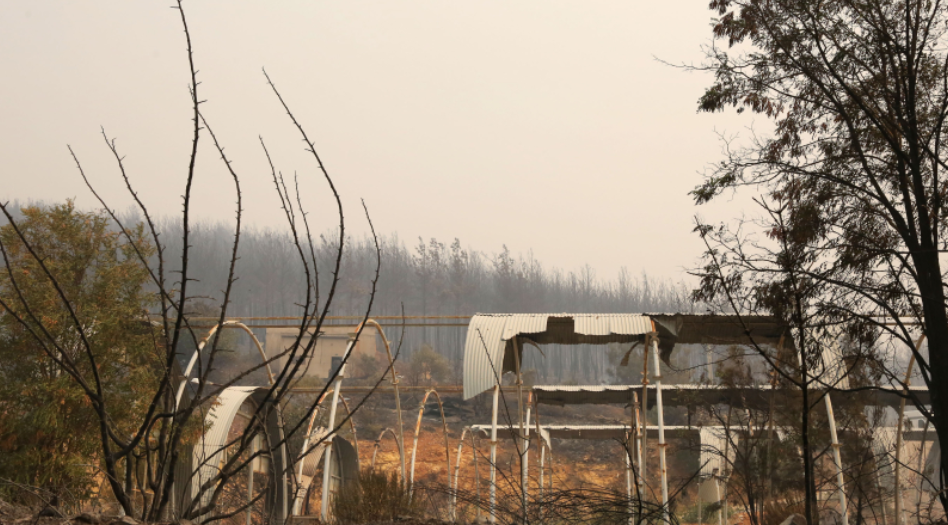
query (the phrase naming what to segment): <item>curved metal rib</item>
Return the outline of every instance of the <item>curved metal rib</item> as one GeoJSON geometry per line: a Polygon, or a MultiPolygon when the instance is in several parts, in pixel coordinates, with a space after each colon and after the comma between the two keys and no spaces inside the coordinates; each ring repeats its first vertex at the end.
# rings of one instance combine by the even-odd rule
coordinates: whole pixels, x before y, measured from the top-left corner
{"type": "Polygon", "coordinates": [[[201,352],[207,343],[219,329],[232,326],[243,330],[250,336],[262,359],[267,373],[269,382],[271,386],[274,384],[274,376],[266,353],[264,349],[249,327],[242,323],[237,321],[226,321],[222,323],[215,324],[208,332],[198,345],[197,349],[193,353],[191,358],[184,372],[182,380],[177,390],[175,400],[176,409],[180,403],[183,392],[201,352]]]}
{"type": "MultiPolygon", "coordinates": [[[[387,433],[392,435],[395,440],[397,445],[398,441],[398,437],[394,430],[390,428],[384,428],[381,432],[378,438],[375,440],[373,453],[372,457],[371,468],[374,469],[376,465],[377,454],[380,448],[382,440],[387,433]]],[[[404,458],[401,458],[401,462],[404,463],[404,458]]],[[[401,454],[401,449],[399,449],[399,453],[401,454]]]]}
{"type": "Polygon", "coordinates": [[[434,394],[439,406],[442,423],[446,462],[446,474],[450,483],[450,450],[448,442],[448,433],[446,421],[443,408],[443,404],[439,394],[433,389],[429,389],[425,394],[419,406],[419,412],[416,424],[411,459],[411,464],[409,482],[409,491],[413,488],[417,448],[420,434],[420,430],[425,407],[430,394],[434,394]]]}

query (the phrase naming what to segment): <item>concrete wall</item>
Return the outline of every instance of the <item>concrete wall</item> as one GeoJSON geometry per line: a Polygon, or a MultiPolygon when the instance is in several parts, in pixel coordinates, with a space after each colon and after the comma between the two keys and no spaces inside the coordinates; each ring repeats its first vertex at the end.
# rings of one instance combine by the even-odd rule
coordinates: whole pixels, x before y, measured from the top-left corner
{"type": "MultiPolygon", "coordinates": [[[[308,363],[304,363],[304,367],[308,366],[305,376],[323,379],[328,378],[332,369],[333,357],[341,359],[344,353],[350,338],[354,336],[355,326],[322,326],[322,334],[317,339],[316,347],[308,363]]],[[[293,344],[298,333],[298,328],[267,328],[266,333],[266,351],[268,356],[274,356],[283,352],[293,344]]],[[[350,360],[350,376],[352,369],[351,363],[361,355],[377,355],[376,335],[373,330],[364,330],[353,352],[353,356],[350,360]]],[[[286,366],[286,357],[278,361],[280,367],[286,366]]],[[[303,340],[302,345],[310,343],[308,337],[303,340]]]]}

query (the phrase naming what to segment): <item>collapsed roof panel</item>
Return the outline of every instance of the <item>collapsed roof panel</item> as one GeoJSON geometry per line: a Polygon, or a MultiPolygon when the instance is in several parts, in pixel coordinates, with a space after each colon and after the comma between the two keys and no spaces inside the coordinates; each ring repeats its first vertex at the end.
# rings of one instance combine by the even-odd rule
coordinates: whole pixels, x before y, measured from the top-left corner
{"type": "MultiPolygon", "coordinates": [[[[777,405],[799,402],[800,390],[775,390],[769,385],[728,386],[697,384],[662,385],[663,404],[667,406],[689,406],[709,404],[724,404],[765,410],[769,408],[771,397],[777,395],[777,405]]],[[[635,392],[641,399],[642,385],[534,385],[533,390],[537,403],[562,406],[569,404],[631,404],[635,392]]],[[[902,387],[881,386],[870,389],[831,392],[834,397],[860,396],[860,403],[868,405],[898,407],[902,399],[902,387]]],[[[924,404],[931,402],[927,386],[912,386],[907,389],[910,396],[924,404]]],[[[648,408],[655,406],[656,385],[649,385],[648,408]]]]}
{"type": "MultiPolygon", "coordinates": [[[[792,344],[791,338],[786,338],[787,327],[773,316],[749,315],[740,316],[655,313],[651,314],[606,314],[547,313],[543,314],[477,314],[471,319],[466,340],[464,358],[464,398],[468,399],[493,387],[504,372],[516,370],[512,340],[518,338],[527,344],[562,344],[566,345],[587,344],[599,345],[641,341],[646,333],[657,332],[662,359],[667,362],[675,344],[748,344],[751,340],[762,345],[792,344]]],[[[522,343],[518,349],[522,354],[522,343]]]]}
{"type": "Polygon", "coordinates": [[[464,398],[468,399],[493,387],[505,372],[515,370],[513,349],[512,339],[519,337],[529,344],[606,344],[612,342],[633,342],[641,339],[642,335],[655,331],[651,319],[644,314],[587,314],[552,313],[548,314],[479,314],[474,316],[469,324],[464,355],[464,398]]]}
{"type": "MultiPolygon", "coordinates": [[[[768,408],[772,388],[768,385],[733,387],[726,387],[710,385],[679,384],[662,386],[663,404],[667,406],[692,406],[702,404],[727,404],[757,408],[768,408]]],[[[554,405],[581,404],[616,404],[631,405],[636,392],[642,398],[643,385],[595,385],[587,386],[535,385],[533,389],[537,403],[554,405]]],[[[648,385],[648,409],[655,407],[656,393],[656,385],[648,385]]]]}
{"type": "Polygon", "coordinates": [[[777,345],[787,333],[787,326],[773,315],[723,315],[671,314],[646,314],[656,323],[660,336],[673,337],[678,344],[746,344],[750,342],[749,336],[758,344],[777,345]]]}

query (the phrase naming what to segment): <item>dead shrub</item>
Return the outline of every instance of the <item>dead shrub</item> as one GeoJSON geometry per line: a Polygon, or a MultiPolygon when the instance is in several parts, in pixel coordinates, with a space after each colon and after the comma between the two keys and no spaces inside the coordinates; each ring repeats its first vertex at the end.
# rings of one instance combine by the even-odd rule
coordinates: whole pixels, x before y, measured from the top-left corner
{"type": "Polygon", "coordinates": [[[356,482],[344,486],[335,496],[331,504],[333,520],[336,525],[356,525],[375,522],[390,521],[403,517],[420,516],[422,512],[417,500],[413,502],[408,489],[395,472],[390,475],[369,468],[362,470],[356,482]]]}
{"type": "Polygon", "coordinates": [[[765,503],[762,522],[762,525],[780,525],[786,518],[792,514],[798,514],[805,517],[805,506],[802,495],[786,495],[783,497],[770,500],[765,503]]]}

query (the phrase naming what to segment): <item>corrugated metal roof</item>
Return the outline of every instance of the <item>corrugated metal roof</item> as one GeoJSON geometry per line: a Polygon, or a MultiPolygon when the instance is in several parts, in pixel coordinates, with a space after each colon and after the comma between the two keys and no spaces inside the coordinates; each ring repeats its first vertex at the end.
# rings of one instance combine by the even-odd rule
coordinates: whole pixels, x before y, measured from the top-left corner
{"type": "Polygon", "coordinates": [[[463,372],[464,399],[468,399],[494,386],[499,380],[506,341],[503,337],[503,332],[507,319],[503,317],[485,316],[475,316],[469,324],[464,353],[463,372]]]}
{"type": "MultiPolygon", "coordinates": [[[[204,424],[210,424],[210,429],[193,448],[190,479],[181,480],[185,485],[190,484],[190,496],[192,500],[200,491],[200,487],[218,473],[227,456],[228,436],[240,411],[241,406],[249,400],[258,407],[269,390],[265,387],[233,386],[222,390],[205,417],[204,424]]],[[[267,441],[263,446],[268,448],[274,447],[270,456],[272,472],[278,473],[274,489],[274,498],[268,503],[273,520],[282,521],[287,515],[287,478],[286,474],[288,461],[285,445],[277,445],[273,443],[283,443],[284,437],[282,423],[283,419],[278,409],[265,411],[265,432],[260,435],[267,441]]],[[[211,489],[204,492],[201,496],[200,505],[206,505],[210,503],[215,490],[211,489]]]]}
{"type": "MultiPolygon", "coordinates": [[[[221,463],[226,457],[225,450],[228,434],[242,404],[256,391],[258,387],[230,387],[225,389],[218,395],[216,403],[212,405],[204,421],[213,423],[210,428],[193,450],[193,463],[197,471],[197,478],[191,482],[191,498],[196,497],[202,485],[219,471],[221,463]]],[[[204,491],[201,500],[201,505],[208,505],[214,490],[204,491]]]]}
{"type": "Polygon", "coordinates": [[[515,314],[507,317],[502,336],[502,340],[509,340],[518,335],[523,334],[537,334],[547,331],[547,326],[548,316],[525,314],[515,314]]]}
{"type": "Polygon", "coordinates": [[[464,355],[464,398],[468,399],[493,387],[503,373],[513,368],[509,363],[505,366],[507,342],[517,336],[526,336],[540,344],[556,343],[563,344],[575,344],[589,342],[631,341],[635,337],[651,332],[653,328],[651,320],[643,314],[586,314],[550,313],[546,314],[479,314],[474,316],[469,324],[464,355]],[[549,325],[552,318],[555,329],[549,325]]]}
{"type": "Polygon", "coordinates": [[[649,317],[641,314],[582,314],[572,316],[575,324],[575,332],[579,334],[602,336],[613,334],[636,335],[648,333],[653,330],[652,322],[649,317]]]}
{"type": "MultiPolygon", "coordinates": [[[[700,451],[699,456],[700,474],[705,477],[709,477],[714,474],[723,476],[726,471],[730,470],[729,467],[735,455],[735,446],[727,446],[727,434],[724,427],[702,427],[699,432],[700,451]],[[724,455],[727,450],[729,456],[726,461],[724,455]]],[[[732,433],[733,440],[737,441],[739,434],[732,433]]]]}

